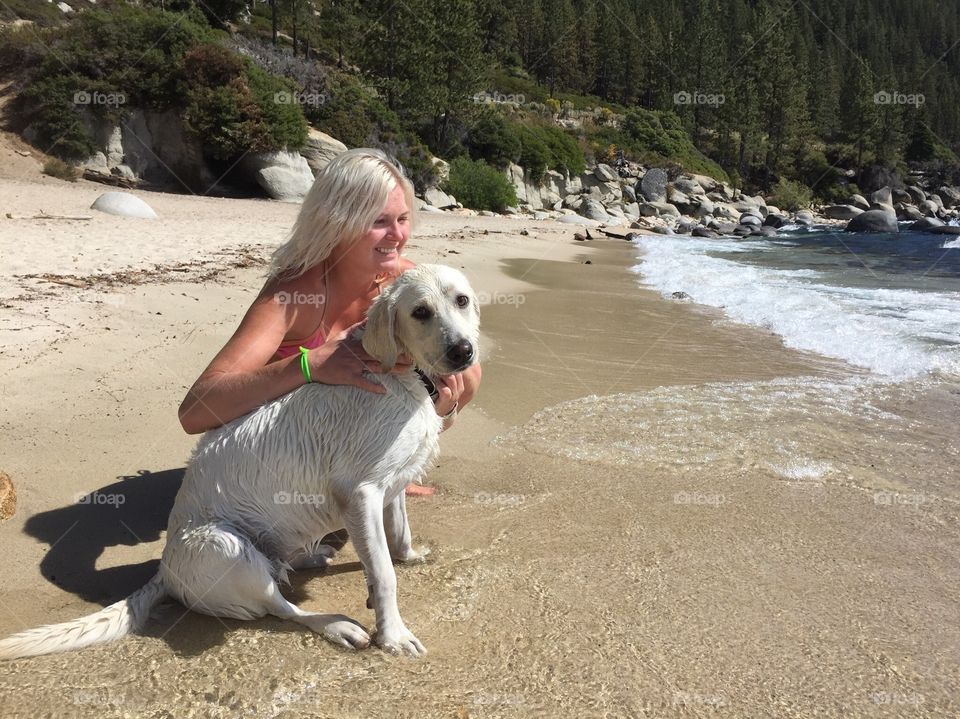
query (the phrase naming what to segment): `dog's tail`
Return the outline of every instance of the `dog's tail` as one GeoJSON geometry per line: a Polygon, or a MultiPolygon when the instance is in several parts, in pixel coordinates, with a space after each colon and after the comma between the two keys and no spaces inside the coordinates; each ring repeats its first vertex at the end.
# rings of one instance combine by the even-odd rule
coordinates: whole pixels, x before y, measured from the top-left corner
{"type": "Polygon", "coordinates": [[[159,573],[143,587],[124,599],[108,606],[98,612],[82,618],[64,623],[39,627],[16,634],[0,641],[0,659],[12,659],[72,650],[116,640],[128,634],[139,631],[145,624],[151,610],[168,595],[159,573]]]}

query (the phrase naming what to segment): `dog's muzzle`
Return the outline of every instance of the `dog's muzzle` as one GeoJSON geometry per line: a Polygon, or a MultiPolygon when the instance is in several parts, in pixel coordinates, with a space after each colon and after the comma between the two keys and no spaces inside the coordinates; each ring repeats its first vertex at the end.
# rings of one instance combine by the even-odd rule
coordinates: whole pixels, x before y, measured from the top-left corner
{"type": "Polygon", "coordinates": [[[475,349],[472,343],[468,340],[464,338],[459,340],[448,347],[444,356],[451,367],[451,372],[458,372],[469,367],[475,356],[475,349]]]}

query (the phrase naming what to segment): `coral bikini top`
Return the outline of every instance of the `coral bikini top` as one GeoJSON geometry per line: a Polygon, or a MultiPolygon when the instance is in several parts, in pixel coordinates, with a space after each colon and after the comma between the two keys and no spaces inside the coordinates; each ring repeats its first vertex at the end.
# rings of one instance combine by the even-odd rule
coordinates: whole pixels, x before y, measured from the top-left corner
{"type": "MultiPolygon", "coordinates": [[[[320,324],[314,332],[306,338],[301,340],[286,340],[280,343],[271,361],[274,361],[295,355],[299,353],[299,348],[314,349],[323,345],[326,339],[322,327],[326,309],[326,305],[324,305],[324,310],[320,320],[320,324]]],[[[377,290],[378,296],[382,289],[383,283],[395,277],[387,273],[376,275],[374,280],[377,290]]]]}

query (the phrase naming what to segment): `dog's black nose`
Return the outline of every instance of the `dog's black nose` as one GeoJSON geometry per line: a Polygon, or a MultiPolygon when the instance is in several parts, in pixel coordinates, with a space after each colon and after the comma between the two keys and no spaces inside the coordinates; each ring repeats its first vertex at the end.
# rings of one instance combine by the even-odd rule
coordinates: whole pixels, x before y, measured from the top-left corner
{"type": "Polygon", "coordinates": [[[464,365],[472,359],[474,352],[473,344],[466,339],[462,339],[448,347],[446,354],[447,359],[454,365],[459,366],[464,365]]]}

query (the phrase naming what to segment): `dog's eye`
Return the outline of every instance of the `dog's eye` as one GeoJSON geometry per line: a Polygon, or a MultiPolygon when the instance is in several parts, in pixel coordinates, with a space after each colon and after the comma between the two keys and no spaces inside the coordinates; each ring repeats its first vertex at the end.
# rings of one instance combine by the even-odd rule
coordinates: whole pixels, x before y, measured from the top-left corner
{"type": "Polygon", "coordinates": [[[411,316],[415,319],[422,321],[429,320],[432,316],[432,312],[428,306],[422,305],[417,307],[412,311],[411,316]]]}
{"type": "Polygon", "coordinates": [[[465,295],[461,294],[456,297],[456,303],[458,307],[463,308],[467,307],[469,304],[469,298],[465,295]]]}

